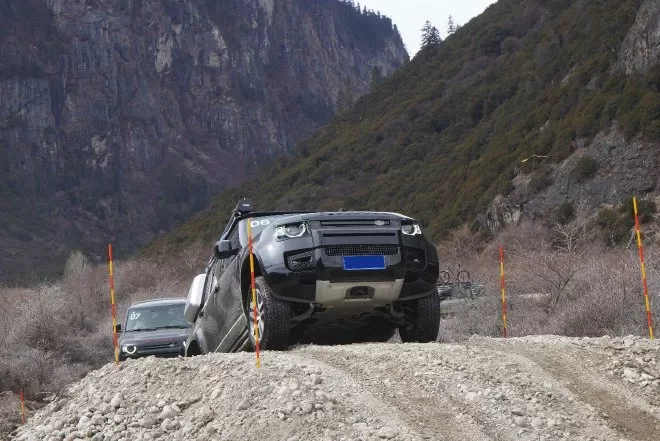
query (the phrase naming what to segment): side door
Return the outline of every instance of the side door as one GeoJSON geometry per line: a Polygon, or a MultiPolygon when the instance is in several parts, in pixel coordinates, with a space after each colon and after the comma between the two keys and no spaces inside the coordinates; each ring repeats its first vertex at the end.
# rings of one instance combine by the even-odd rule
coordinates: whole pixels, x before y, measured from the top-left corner
{"type": "Polygon", "coordinates": [[[218,292],[215,298],[214,309],[216,313],[223,318],[223,323],[219,325],[221,329],[220,335],[220,339],[217,343],[216,351],[223,352],[229,351],[244,332],[245,328],[245,315],[243,311],[241,303],[242,299],[240,288],[240,279],[236,276],[240,274],[241,257],[243,253],[241,242],[239,238],[239,233],[241,222],[228,234],[228,239],[232,242],[233,255],[223,260],[223,270],[219,282],[218,292]]]}
{"type": "Polygon", "coordinates": [[[218,325],[218,321],[213,309],[213,298],[218,288],[218,282],[219,276],[218,272],[221,268],[220,261],[214,258],[210,263],[207,270],[207,274],[204,286],[204,291],[202,301],[202,306],[199,313],[198,319],[200,332],[196,332],[197,337],[197,341],[200,347],[202,353],[207,353],[213,351],[215,347],[212,342],[217,341],[217,336],[220,331],[218,325]]]}

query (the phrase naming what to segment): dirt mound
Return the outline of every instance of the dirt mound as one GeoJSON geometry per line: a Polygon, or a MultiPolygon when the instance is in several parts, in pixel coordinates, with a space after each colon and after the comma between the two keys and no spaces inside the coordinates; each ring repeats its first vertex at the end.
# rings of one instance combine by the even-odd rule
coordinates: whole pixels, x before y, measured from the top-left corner
{"type": "Polygon", "coordinates": [[[655,440],[660,439],[660,378],[658,371],[660,344],[636,337],[585,339],[547,336],[509,339],[474,338],[463,344],[371,344],[323,347],[319,346],[297,347],[287,352],[264,352],[261,369],[255,369],[254,353],[215,354],[185,359],[145,359],[125,361],[118,370],[112,363],[88,375],[43,409],[13,434],[17,440],[47,439],[138,440],[163,439],[229,440],[244,439],[285,440],[469,440],[511,439],[520,440],[655,440]]]}

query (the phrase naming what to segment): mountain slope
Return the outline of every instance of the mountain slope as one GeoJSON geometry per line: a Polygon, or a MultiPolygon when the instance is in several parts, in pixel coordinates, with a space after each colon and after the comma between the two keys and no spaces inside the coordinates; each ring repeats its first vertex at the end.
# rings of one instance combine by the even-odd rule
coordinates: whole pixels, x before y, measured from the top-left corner
{"type": "Polygon", "coordinates": [[[111,240],[121,255],[165,232],[191,212],[203,208],[219,189],[242,182],[257,165],[268,163],[274,156],[291,151],[295,143],[332,118],[340,89],[351,87],[355,96],[368,92],[374,68],[387,75],[408,59],[400,37],[390,19],[361,11],[339,0],[321,2],[289,0],[165,0],[144,2],[137,0],[0,0],[0,155],[0,279],[24,278],[60,270],[70,248],[81,248],[90,255],[102,255],[105,244],[111,240]]]}
{"type": "MultiPolygon", "coordinates": [[[[457,31],[438,47],[427,48],[385,82],[378,90],[360,100],[350,114],[319,130],[312,138],[299,144],[297,155],[261,172],[255,181],[223,194],[206,210],[154,245],[152,249],[200,238],[210,240],[221,231],[226,215],[239,196],[251,197],[258,209],[372,209],[401,211],[420,218],[432,238],[438,239],[462,223],[485,229],[489,226],[487,210],[496,196],[512,193],[522,176],[527,184],[514,203],[518,211],[513,217],[540,215],[523,208],[552,183],[553,173],[579,146],[590,145],[596,134],[621,133],[623,151],[631,140],[643,141],[642,151],[646,156],[657,157],[660,69],[655,65],[642,72],[620,73],[622,46],[628,34],[643,25],[634,23],[643,2],[647,11],[660,8],[655,2],[638,0],[553,1],[523,0],[501,0],[457,31]],[[534,154],[542,158],[521,163],[534,154]]],[[[633,163],[639,175],[657,176],[657,161],[633,163]]],[[[597,202],[616,202],[630,194],[626,188],[605,194],[597,202]]],[[[631,183],[632,191],[653,192],[656,183],[631,183]]],[[[573,194],[563,194],[552,200],[557,202],[571,200],[573,194]]],[[[572,190],[587,184],[571,177],[572,190]]]]}

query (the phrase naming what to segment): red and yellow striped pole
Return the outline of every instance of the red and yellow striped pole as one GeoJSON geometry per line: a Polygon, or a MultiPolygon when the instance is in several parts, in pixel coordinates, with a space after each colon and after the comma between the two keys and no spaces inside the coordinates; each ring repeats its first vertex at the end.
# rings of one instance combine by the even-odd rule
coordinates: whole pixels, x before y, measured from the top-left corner
{"type": "Polygon", "coordinates": [[[117,325],[116,316],[115,294],[114,287],[113,262],[112,253],[112,245],[108,244],[109,273],[109,279],[111,302],[111,308],[113,336],[114,356],[114,360],[116,365],[118,366],[119,360],[119,352],[117,335],[116,326],[117,325]]]}
{"type": "Polygon", "coordinates": [[[247,219],[248,244],[250,264],[251,290],[253,309],[253,329],[255,340],[256,367],[260,369],[260,341],[257,312],[258,308],[256,292],[256,287],[254,267],[253,245],[251,223],[251,219],[247,219]]]}
{"type": "Polygon", "coordinates": [[[653,326],[648,290],[645,267],[643,247],[641,237],[638,214],[636,199],[636,197],[633,197],[633,203],[635,222],[635,228],[639,255],[644,297],[649,335],[649,339],[653,340],[653,326]]]}
{"type": "Polygon", "coordinates": [[[23,389],[22,387],[20,390],[20,407],[22,424],[26,423],[25,405],[25,401],[23,389]]]}
{"type": "Polygon", "coordinates": [[[503,249],[502,245],[499,246],[500,268],[500,276],[501,294],[502,314],[503,330],[502,328],[503,337],[507,339],[507,308],[506,293],[504,271],[504,256],[503,249]]]}

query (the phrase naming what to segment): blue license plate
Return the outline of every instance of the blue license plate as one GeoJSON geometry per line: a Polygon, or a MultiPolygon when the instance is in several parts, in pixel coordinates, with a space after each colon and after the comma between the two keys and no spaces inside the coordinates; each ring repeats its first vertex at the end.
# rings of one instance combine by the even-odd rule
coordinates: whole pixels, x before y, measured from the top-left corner
{"type": "Polygon", "coordinates": [[[343,261],[344,269],[349,271],[354,270],[380,270],[385,269],[385,256],[381,255],[371,255],[369,256],[347,256],[343,257],[343,261]]]}

